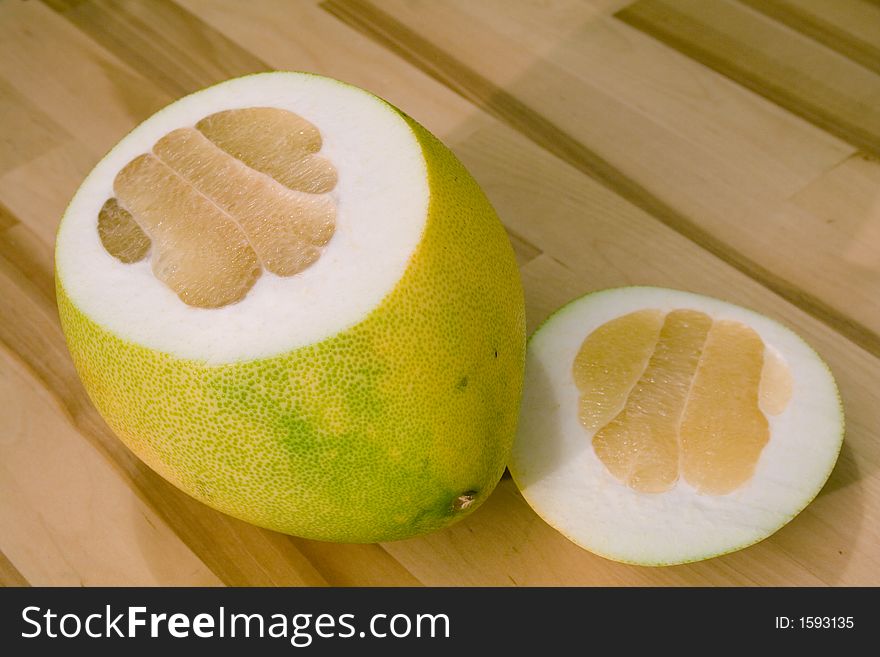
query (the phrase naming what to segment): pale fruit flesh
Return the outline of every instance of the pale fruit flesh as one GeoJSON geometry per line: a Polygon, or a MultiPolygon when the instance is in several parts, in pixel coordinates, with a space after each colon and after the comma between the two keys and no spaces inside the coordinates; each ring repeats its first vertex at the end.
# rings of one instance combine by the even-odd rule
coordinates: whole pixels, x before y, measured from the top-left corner
{"type": "Polygon", "coordinates": [[[236,301],[243,297],[260,276],[261,270],[255,254],[242,230],[209,200],[198,192],[159,159],[149,153],[133,159],[116,177],[114,189],[123,206],[129,211],[152,241],[152,265],[155,276],[167,285],[187,304],[202,307],[217,307],[236,301]]]}
{"type": "Polygon", "coordinates": [[[303,270],[320,256],[320,247],[328,242],[333,233],[335,208],[331,199],[325,195],[304,194],[287,188],[269,177],[256,172],[240,161],[225,154],[197,130],[183,128],[168,134],[154,146],[154,153],[200,193],[210,199],[241,228],[264,268],[279,276],[291,276],[303,270]]]}
{"type": "Polygon", "coordinates": [[[266,174],[290,189],[317,194],[329,192],[335,187],[337,180],[337,171],[330,160],[314,154],[321,150],[322,138],[318,129],[306,120],[292,112],[268,107],[256,107],[215,113],[198,122],[196,128],[207,138],[230,155],[256,171],[266,174]]]}
{"type": "Polygon", "coordinates": [[[772,350],[768,349],[764,353],[764,364],[761,374],[761,380],[759,386],[759,405],[766,414],[773,415],[778,415],[784,411],[792,395],[793,382],[790,370],[782,358],[772,350]]]}
{"type": "Polygon", "coordinates": [[[718,321],[713,323],[703,347],[700,364],[692,383],[690,394],[682,414],[680,427],[681,471],[683,478],[700,492],[719,495],[731,492],[751,478],[761,453],[770,438],[768,421],[758,405],[758,387],[763,366],[764,345],[759,336],[750,328],[737,322],[718,321]]]}
{"type": "Polygon", "coordinates": [[[702,493],[723,496],[750,480],[770,433],[765,413],[780,414],[791,396],[791,379],[784,362],[776,356],[765,357],[765,345],[754,330],[739,322],[713,319],[704,312],[678,308],[666,314],[654,308],[633,312],[605,323],[586,336],[573,364],[574,380],[580,392],[579,420],[592,437],[592,445],[598,458],[615,478],[641,493],[660,493],[672,489],[681,478],[702,493]]]}
{"type": "Polygon", "coordinates": [[[595,329],[579,350],[574,365],[573,374],[580,390],[580,420],[587,430],[594,431],[604,426],[622,410],[628,394],[639,378],[656,345],[664,316],[661,311],[648,309],[631,313],[610,321],[595,329]]]}
{"type": "Polygon", "coordinates": [[[129,212],[120,206],[116,198],[110,198],[104,203],[99,212],[98,225],[99,236],[102,243],[108,252],[123,263],[128,264],[143,260],[148,253],[151,245],[150,240],[137,223],[129,212]]]}
{"type": "Polygon", "coordinates": [[[153,246],[152,265],[155,275],[189,305],[215,309],[242,300],[265,270],[282,277],[294,276],[316,262],[335,231],[335,202],[328,194],[338,182],[334,166],[326,159],[316,154],[322,142],[319,130],[292,112],[273,108],[249,108],[219,112],[200,120],[195,127],[177,128],[158,140],[150,153],[136,157],[121,170],[114,181],[115,198],[109,199],[98,216],[99,235],[106,251],[124,263],[138,262],[153,246]]]}

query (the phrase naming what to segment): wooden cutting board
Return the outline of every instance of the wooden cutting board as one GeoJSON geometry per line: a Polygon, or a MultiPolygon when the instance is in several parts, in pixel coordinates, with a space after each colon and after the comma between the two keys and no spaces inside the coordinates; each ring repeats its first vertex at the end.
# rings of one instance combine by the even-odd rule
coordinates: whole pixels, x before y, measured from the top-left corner
{"type": "Polygon", "coordinates": [[[0,1],[0,570],[0,583],[46,585],[586,585],[880,584],[880,12],[879,4],[865,0],[563,0],[523,1],[199,0],[110,2],[101,0],[0,1]],[[634,283],[671,286],[725,298],[779,319],[806,337],[834,369],[846,408],[848,428],[841,460],[821,495],[797,519],[770,539],[736,554],[693,565],[654,569],[615,564],[577,548],[541,521],[525,503],[508,477],[477,513],[444,533],[383,545],[324,544],[267,532],[212,511],[171,487],[132,456],[98,417],[77,379],[61,335],[54,303],[52,248],[58,220],[75,189],[96,161],[132,127],[180,95],[232,76],[268,69],[309,70],[337,77],[383,95],[443,138],[482,183],[508,229],[522,268],[530,330],[562,303],[591,290],[634,283]]]}

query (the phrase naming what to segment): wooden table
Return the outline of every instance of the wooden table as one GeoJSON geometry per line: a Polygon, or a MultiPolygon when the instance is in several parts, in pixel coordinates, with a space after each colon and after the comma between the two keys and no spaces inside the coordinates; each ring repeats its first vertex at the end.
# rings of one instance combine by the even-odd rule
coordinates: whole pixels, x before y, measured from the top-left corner
{"type": "Polygon", "coordinates": [[[880,4],[866,0],[645,0],[441,1],[129,0],[1,0],[0,5],[0,552],[0,583],[46,585],[575,585],[880,584],[880,32],[880,4]],[[388,98],[445,140],[483,185],[509,230],[522,269],[530,330],[560,304],[590,290],[630,284],[668,285],[721,297],[778,318],[806,337],[834,369],[845,402],[848,426],[844,450],[828,485],[808,509],[772,538],[739,553],[694,565],[653,569],[616,564],[580,550],[532,513],[507,476],[481,510],[444,533],[383,545],[322,544],[269,532],[219,514],[185,496],[147,469],[115,438],[90,405],[67,354],[55,309],[52,259],[55,228],[68,200],[91,167],[127,131],[171,100],[221,79],[267,69],[310,70],[347,80],[388,98]]]}

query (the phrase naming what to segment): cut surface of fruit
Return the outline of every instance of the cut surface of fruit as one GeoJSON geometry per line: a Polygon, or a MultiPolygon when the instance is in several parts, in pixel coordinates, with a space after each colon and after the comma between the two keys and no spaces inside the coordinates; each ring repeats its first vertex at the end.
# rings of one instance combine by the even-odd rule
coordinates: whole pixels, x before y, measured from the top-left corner
{"type": "Polygon", "coordinates": [[[290,189],[317,194],[329,192],[335,187],[337,180],[337,171],[330,161],[316,154],[322,147],[322,138],[317,128],[301,117],[292,112],[270,107],[260,107],[217,112],[199,121],[196,125],[197,130],[214,144],[233,157],[255,170],[266,174],[290,189]]]}
{"type": "Polygon", "coordinates": [[[682,477],[699,492],[718,495],[729,493],[744,484],[751,477],[762,450],[769,439],[769,422],[758,406],[758,391],[764,359],[764,344],[755,331],[742,323],[726,320],[714,322],[704,344],[699,365],[692,382],[689,396],[681,414],[679,433],[682,477]]]}
{"type": "Polygon", "coordinates": [[[113,184],[118,198],[110,198],[99,213],[99,236],[108,253],[129,264],[147,255],[142,242],[155,241],[152,263],[154,274],[190,306],[215,308],[242,300],[264,269],[280,276],[293,276],[316,261],[335,229],[335,203],[327,194],[336,185],[336,170],[327,160],[314,154],[322,144],[317,128],[291,112],[273,108],[250,108],[218,112],[198,122],[196,128],[186,127],[171,131],[154,144],[152,153],[137,156],[118,173],[113,184]]]}
{"type": "Polygon", "coordinates": [[[592,435],[595,453],[615,477],[641,492],[659,492],[671,489],[681,475],[700,492],[720,494],[729,492],[748,480],[770,433],[764,413],[779,414],[785,409],[792,390],[787,366],[778,356],[766,355],[763,342],[754,330],[741,323],[727,320],[714,321],[703,312],[677,309],[664,316],[660,310],[641,310],[610,321],[588,335],[574,360],[573,377],[580,392],[580,420],[592,435]]]}
{"type": "Polygon", "coordinates": [[[150,248],[151,243],[149,238],[138,225],[130,213],[119,205],[117,199],[111,197],[102,206],[99,212],[98,225],[99,235],[102,243],[107,251],[121,262],[126,263],[137,262],[145,258],[150,248]]]}
{"type": "Polygon", "coordinates": [[[576,300],[552,316],[531,338],[521,424],[510,468],[526,499],[548,522],[582,546],[614,559],[648,564],[679,563],[727,552],[760,540],[783,525],[817,494],[834,464],[842,439],[843,419],[833,378],[818,356],[789,330],[755,313],[721,301],[674,290],[635,287],[604,291],[576,300]]]}
{"type": "Polygon", "coordinates": [[[180,357],[202,359],[216,364],[269,356],[322,339],[357,323],[393,289],[424,233],[430,196],[426,163],[406,121],[372,96],[342,83],[329,84],[321,76],[284,74],[267,84],[265,74],[236,79],[185,97],[138,126],[96,166],[73,199],[58,234],[57,266],[67,291],[89,315],[121,337],[180,357]],[[241,334],[261,335],[261,340],[241,340],[241,334]],[[212,312],[189,313],[191,306],[212,312]]]}
{"type": "Polygon", "coordinates": [[[175,485],[214,508],[270,529],[322,540],[366,542],[399,539],[441,528],[473,512],[489,496],[507,464],[517,420],[525,357],[524,300],[517,267],[507,235],[483,192],[451,152],[414,120],[366,91],[313,74],[274,72],[231,80],[184,98],[152,116],[121,141],[92,171],[72,200],[59,229],[56,245],[56,288],[61,321],[76,368],[93,402],[110,427],[141,459],[175,485]]]}

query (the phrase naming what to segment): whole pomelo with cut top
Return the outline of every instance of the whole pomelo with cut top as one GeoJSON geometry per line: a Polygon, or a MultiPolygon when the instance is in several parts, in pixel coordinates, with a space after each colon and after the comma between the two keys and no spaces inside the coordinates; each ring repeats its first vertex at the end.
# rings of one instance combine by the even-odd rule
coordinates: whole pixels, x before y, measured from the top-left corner
{"type": "Polygon", "coordinates": [[[95,167],[71,201],[59,228],[56,247],[57,297],[63,329],[79,375],[99,412],[127,446],[168,481],[210,506],[260,526],[315,539],[361,542],[399,539],[441,528],[473,511],[490,494],[505,468],[515,432],[524,366],[525,334],[523,292],[510,243],[487,198],[455,156],[423,127],[383,100],[347,84],[312,74],[276,72],[238,78],[192,94],[161,110],[130,133],[95,167]]]}

